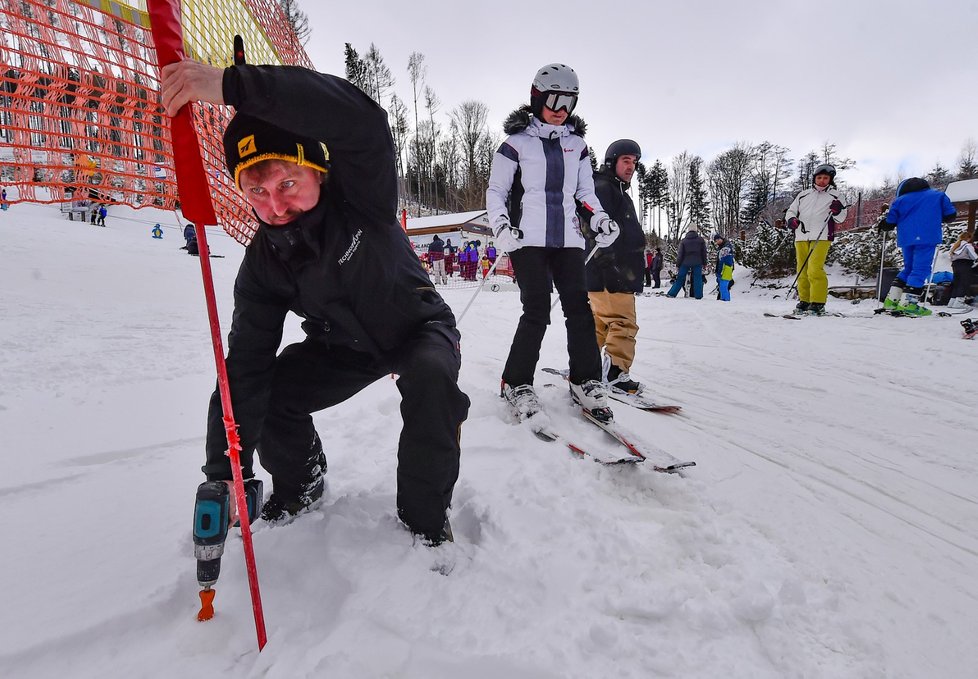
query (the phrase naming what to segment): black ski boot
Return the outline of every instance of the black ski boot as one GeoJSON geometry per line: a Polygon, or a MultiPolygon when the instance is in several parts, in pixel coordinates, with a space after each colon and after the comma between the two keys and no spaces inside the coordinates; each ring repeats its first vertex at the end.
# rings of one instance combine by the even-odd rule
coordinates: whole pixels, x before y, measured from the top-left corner
{"type": "Polygon", "coordinates": [[[309,508],[314,506],[323,496],[325,487],[324,477],[320,477],[300,490],[293,490],[282,488],[275,488],[268,500],[264,505],[261,512],[261,518],[270,523],[279,523],[289,520],[309,508]]]}
{"type": "Polygon", "coordinates": [[[607,382],[610,389],[615,389],[626,392],[630,394],[636,394],[640,392],[642,388],[642,384],[632,379],[628,373],[623,372],[619,367],[612,363],[608,369],[607,382]]]}

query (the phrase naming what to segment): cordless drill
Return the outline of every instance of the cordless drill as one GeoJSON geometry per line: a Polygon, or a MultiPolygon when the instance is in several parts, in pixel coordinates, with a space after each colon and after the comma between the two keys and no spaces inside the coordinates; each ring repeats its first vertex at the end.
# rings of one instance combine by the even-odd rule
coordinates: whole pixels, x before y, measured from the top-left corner
{"type": "MultiPolygon", "coordinates": [[[[231,481],[206,481],[198,486],[195,503],[193,537],[195,558],[197,559],[197,578],[201,588],[210,589],[216,582],[220,573],[220,563],[229,527],[238,524],[234,503],[231,497],[231,481]]],[[[249,522],[255,522],[261,510],[263,495],[263,481],[253,478],[244,481],[244,486],[249,522]]]]}

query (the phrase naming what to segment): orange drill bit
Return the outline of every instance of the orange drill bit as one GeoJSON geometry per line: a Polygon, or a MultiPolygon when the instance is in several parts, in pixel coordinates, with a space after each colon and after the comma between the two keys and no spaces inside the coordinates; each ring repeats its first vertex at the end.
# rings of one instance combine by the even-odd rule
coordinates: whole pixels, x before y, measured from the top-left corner
{"type": "Polygon", "coordinates": [[[210,588],[206,588],[198,592],[201,600],[201,608],[197,616],[197,620],[202,622],[213,618],[214,614],[213,602],[216,592],[216,591],[210,588]]]}

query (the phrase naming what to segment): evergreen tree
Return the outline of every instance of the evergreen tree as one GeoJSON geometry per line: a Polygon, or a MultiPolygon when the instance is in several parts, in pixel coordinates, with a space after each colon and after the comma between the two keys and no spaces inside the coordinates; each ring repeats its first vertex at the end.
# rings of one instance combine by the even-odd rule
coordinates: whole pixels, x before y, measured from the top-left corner
{"type": "MultiPolygon", "coordinates": [[[[662,211],[668,208],[669,200],[669,182],[668,173],[662,162],[657,159],[647,173],[646,182],[650,209],[654,210],[653,215],[656,233],[661,233],[661,219],[662,211]]],[[[650,224],[650,229],[654,225],[650,224]]]]}
{"type": "Polygon", "coordinates": [[[699,226],[701,230],[707,226],[710,216],[710,207],[701,172],[704,160],[698,156],[694,156],[691,161],[689,168],[689,210],[691,223],[699,226]]]}
{"type": "Polygon", "coordinates": [[[383,101],[387,91],[395,85],[395,79],[390,69],[386,64],[376,45],[372,43],[363,59],[365,67],[365,92],[377,102],[383,106],[383,101]]]}
{"type": "MultiPolygon", "coordinates": [[[[881,252],[880,248],[884,239],[875,228],[869,228],[838,233],[830,250],[826,262],[838,264],[848,271],[858,274],[862,278],[875,280],[879,274],[881,252]]],[[[886,239],[886,252],[883,258],[883,267],[893,267],[902,264],[902,256],[895,239],[892,235],[886,239]]]]}
{"type": "Polygon", "coordinates": [[[278,0],[279,5],[283,11],[287,22],[292,29],[296,37],[301,45],[305,45],[311,33],[311,29],[307,15],[299,9],[297,0],[278,0]]]}
{"type": "Polygon", "coordinates": [[[938,189],[943,190],[951,180],[952,176],[949,170],[945,168],[938,161],[932,170],[925,177],[932,187],[938,189]]]}
{"type": "Polygon", "coordinates": [[[743,223],[750,225],[757,223],[764,209],[768,204],[771,193],[767,178],[762,175],[752,175],[743,209],[741,215],[743,223]]]}
{"type": "Polygon", "coordinates": [[[350,43],[345,43],[345,76],[348,81],[355,85],[363,91],[367,93],[366,80],[366,65],[350,43]]]}
{"type": "Polygon", "coordinates": [[[791,274],[795,269],[795,259],[794,236],[790,230],[776,228],[766,221],[760,223],[754,234],[741,246],[738,258],[744,265],[753,269],[756,278],[778,278],[791,274]]]}
{"type": "Polygon", "coordinates": [[[640,222],[644,229],[651,204],[651,199],[649,194],[648,169],[640,160],[636,164],[636,168],[634,176],[637,181],[637,190],[638,200],[636,206],[640,222]]]}

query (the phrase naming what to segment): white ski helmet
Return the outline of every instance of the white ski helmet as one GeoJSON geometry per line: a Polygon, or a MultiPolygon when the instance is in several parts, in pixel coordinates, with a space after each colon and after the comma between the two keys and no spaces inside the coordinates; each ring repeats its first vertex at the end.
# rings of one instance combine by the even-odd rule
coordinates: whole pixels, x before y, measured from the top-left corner
{"type": "Polygon", "coordinates": [[[541,68],[537,71],[531,86],[531,109],[536,116],[540,116],[545,105],[552,110],[557,111],[564,109],[570,114],[576,106],[579,89],[579,81],[574,69],[564,64],[552,63],[541,68]]]}

